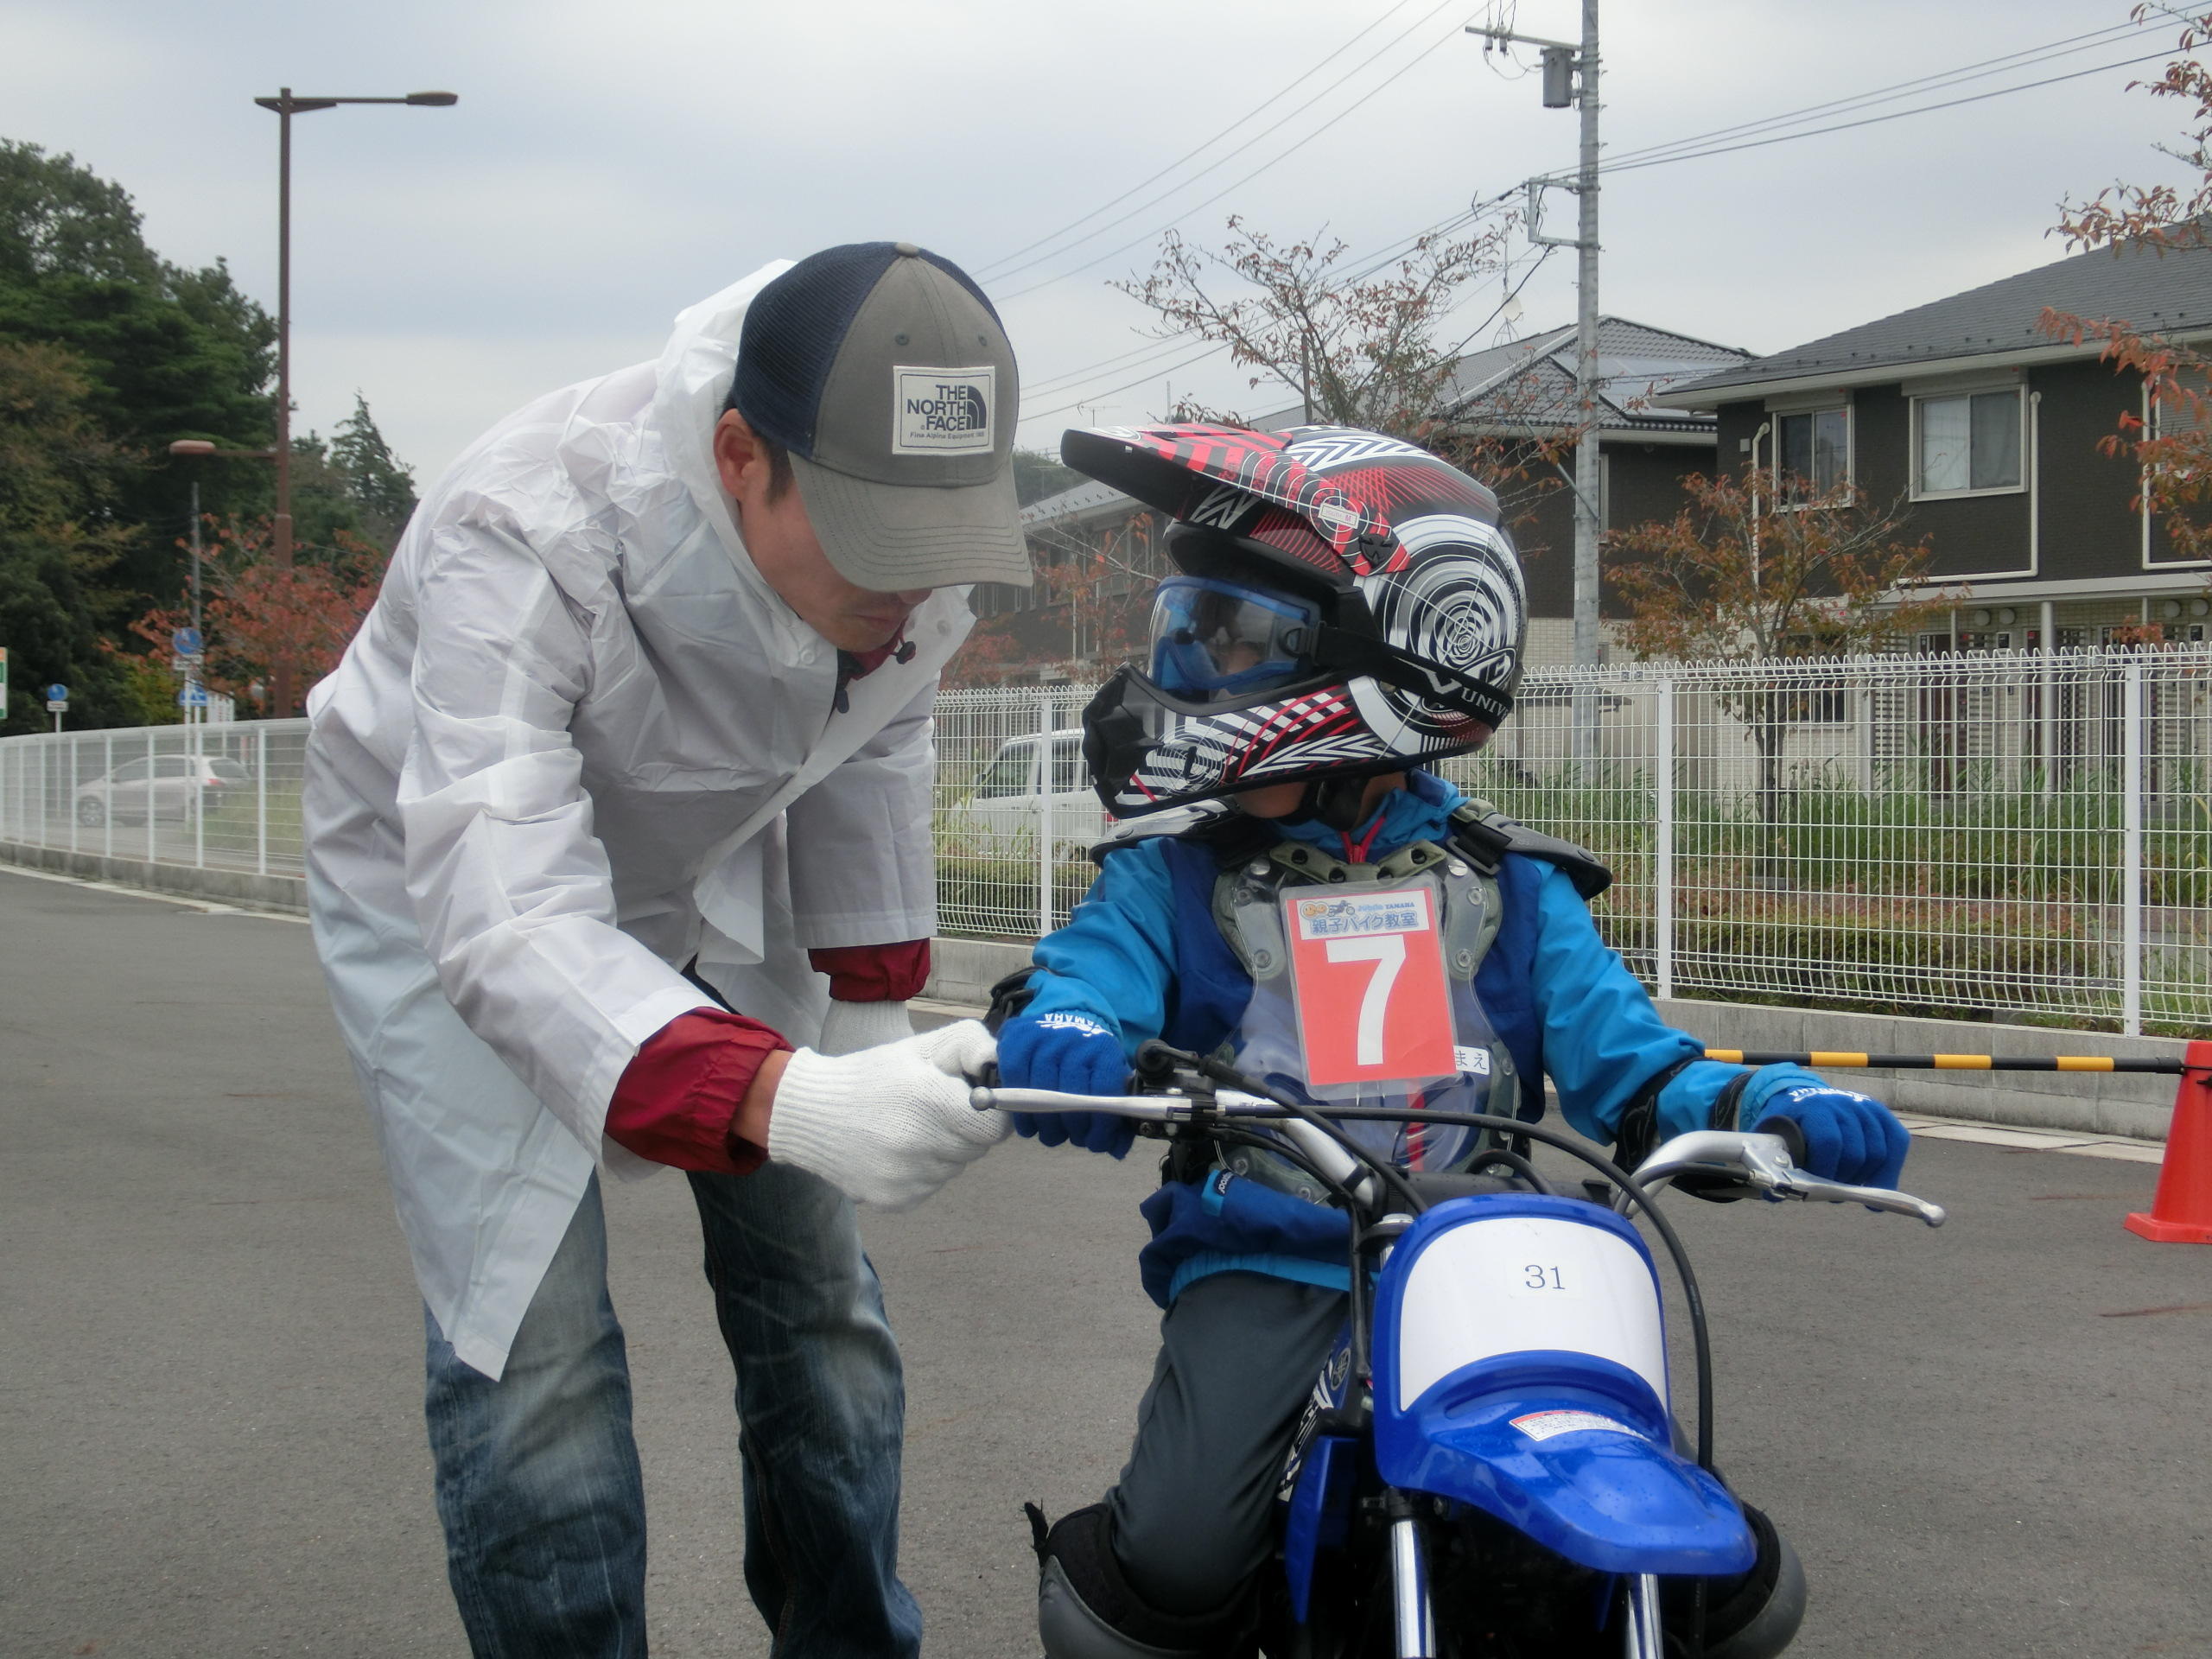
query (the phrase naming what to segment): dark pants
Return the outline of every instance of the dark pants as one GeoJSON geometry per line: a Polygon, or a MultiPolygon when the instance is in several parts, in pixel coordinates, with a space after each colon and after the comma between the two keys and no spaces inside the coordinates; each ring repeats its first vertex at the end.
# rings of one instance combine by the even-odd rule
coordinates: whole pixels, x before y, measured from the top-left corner
{"type": "Polygon", "coordinates": [[[1141,1402],[1130,1458],[1107,1500],[1113,1516],[1115,1554],[1132,1586],[1145,1601],[1162,1612],[1194,1617],[1220,1609],[1267,1560],[1272,1549],[1273,1504],[1300,1414],[1346,1319],[1348,1298],[1342,1293],[1241,1271],[1202,1278],[1184,1291],[1161,1322],[1162,1342],[1153,1381],[1141,1402]]]}
{"type": "MultiPolygon", "coordinates": [[[[921,1614],[895,1572],[904,1396],[899,1360],[849,1202],[825,1183],[798,1169],[771,1164],[747,1177],[691,1174],[718,1322],[736,1367],[748,1592],[772,1632],[776,1659],[895,1659],[918,1652],[921,1614]]],[[[605,1229],[596,1183],[586,1195],[519,1329],[504,1375],[496,1382],[461,1363],[429,1319],[426,1403],[452,1586],[478,1659],[640,1659],[646,1653],[645,1518],[623,1338],[607,1292],[605,1229]]]]}

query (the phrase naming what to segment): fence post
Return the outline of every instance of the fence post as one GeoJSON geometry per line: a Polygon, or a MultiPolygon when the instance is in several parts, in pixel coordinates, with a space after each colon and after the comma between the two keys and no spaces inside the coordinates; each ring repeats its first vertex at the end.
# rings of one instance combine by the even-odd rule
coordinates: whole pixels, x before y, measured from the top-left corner
{"type": "MultiPolygon", "coordinates": [[[[205,828],[206,798],[198,766],[194,764],[187,798],[192,813],[194,830],[194,867],[206,868],[205,828]]],[[[205,757],[205,728],[192,718],[195,711],[188,708],[187,714],[190,760],[196,763],[205,757]]]]}
{"type": "Polygon", "coordinates": [[[103,798],[103,858],[111,860],[113,855],[114,786],[111,780],[114,771],[113,734],[111,729],[104,736],[104,778],[111,780],[103,798]]]}
{"type": "Polygon", "coordinates": [[[268,820],[268,750],[266,723],[257,723],[257,867],[258,874],[266,875],[268,872],[267,841],[268,820]]]}
{"type": "Polygon", "coordinates": [[[74,792],[77,784],[79,769],[76,757],[80,743],[78,734],[71,734],[65,750],[67,775],[63,788],[63,809],[69,817],[69,849],[73,855],[79,852],[79,830],[74,792]]]}
{"type": "Polygon", "coordinates": [[[2124,812],[2123,886],[2123,963],[2122,1014],[2124,1034],[2140,1035],[2143,966],[2143,808],[2144,779],[2142,731],[2144,668],[2140,657],[2131,657],[2125,670],[2122,721],[2124,812]]]}
{"type": "Polygon", "coordinates": [[[1675,944],[1675,683],[1669,678],[1658,683],[1656,703],[1656,833],[1654,883],[1656,995],[1664,1000],[1674,996],[1675,944]]]}
{"type": "Polygon", "coordinates": [[[1039,745],[1037,839],[1039,857],[1037,912],[1039,938],[1052,931],[1054,911],[1053,852],[1052,830],[1053,788],[1056,772],[1053,735],[1054,701],[1050,690],[1040,694],[1039,717],[1039,745]]]}

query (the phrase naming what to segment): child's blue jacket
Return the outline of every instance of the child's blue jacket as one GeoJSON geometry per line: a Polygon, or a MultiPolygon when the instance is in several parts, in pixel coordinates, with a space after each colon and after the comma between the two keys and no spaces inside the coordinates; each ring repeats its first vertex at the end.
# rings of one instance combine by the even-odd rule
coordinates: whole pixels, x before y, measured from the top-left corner
{"type": "MultiPolygon", "coordinates": [[[[1531,1094],[1548,1074],[1567,1122],[1591,1139],[1610,1142],[1624,1110],[1657,1074],[1680,1065],[1657,1099],[1660,1138],[1707,1126],[1716,1096],[1744,1067],[1702,1059],[1703,1044],[1662,1021],[1647,993],[1599,935],[1586,906],[1563,870],[1535,859],[1509,853],[1498,870],[1503,913],[1498,936],[1477,973],[1476,992],[1531,1094]]],[[[1220,869],[1211,848],[1161,837],[1110,852],[1090,893],[1066,925],[1039,942],[1026,1019],[1057,1010],[1079,1011],[1116,1032],[1129,1055],[1151,1037],[1208,1052],[1235,1032],[1253,986],[1212,920],[1211,889],[1220,869]]],[[[1146,1290],[1164,1307],[1190,1282],[1213,1273],[1241,1269],[1340,1288],[1348,1283],[1345,1226],[1340,1212],[1219,1174],[1205,1183],[1166,1183],[1141,1206],[1155,1234],[1140,1260],[1146,1290]]],[[[1416,772],[1350,837],[1314,823],[1283,826],[1283,834],[1344,855],[1374,831],[1364,856],[1370,861],[1416,840],[1447,842],[1460,791],[1434,775],[1416,772]]],[[[1739,1104],[1739,1122],[1752,1122],[1764,1100],[1780,1089],[1821,1080],[1796,1067],[1767,1066],[1749,1080],[1739,1104]]]]}

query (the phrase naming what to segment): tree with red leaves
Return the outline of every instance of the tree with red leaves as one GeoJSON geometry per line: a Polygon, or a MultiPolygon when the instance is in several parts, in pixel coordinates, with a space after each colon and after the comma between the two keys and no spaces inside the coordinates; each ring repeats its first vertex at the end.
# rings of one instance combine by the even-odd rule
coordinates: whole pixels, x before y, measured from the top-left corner
{"type": "MultiPolygon", "coordinates": [[[[2142,481],[2133,507],[2152,513],[2177,555],[2188,559],[2212,558],[2212,355],[2123,319],[2092,319],[2047,308],[2040,324],[2045,333],[2073,344],[2101,343],[2101,359],[2143,377],[2152,418],[2123,411],[2115,431],[2100,442],[2104,454],[2135,461],[2142,481]]],[[[2074,247],[2139,257],[2212,246],[2212,73],[2196,54],[2212,40],[2212,11],[2184,18],[2174,57],[2156,80],[2130,82],[2128,92],[2177,101],[2189,109],[2184,140],[2164,151],[2196,172],[2194,187],[2114,182],[2088,200],[2064,203],[2056,232],[2074,247]]],[[[2138,23],[2166,10],[2144,3],[2131,13],[2138,23]]]]}
{"type": "MultiPolygon", "coordinates": [[[[267,525],[209,522],[213,543],[201,552],[203,582],[209,592],[202,608],[209,652],[202,683],[245,703],[256,702],[279,667],[289,667],[302,693],[334,669],[375,601],[386,559],[384,551],[344,531],[335,531],[327,547],[299,549],[290,567],[279,567],[269,558],[267,525]]],[[[189,621],[189,611],[179,607],[156,609],[130,625],[133,632],[166,651],[171,633],[189,621]]]]}

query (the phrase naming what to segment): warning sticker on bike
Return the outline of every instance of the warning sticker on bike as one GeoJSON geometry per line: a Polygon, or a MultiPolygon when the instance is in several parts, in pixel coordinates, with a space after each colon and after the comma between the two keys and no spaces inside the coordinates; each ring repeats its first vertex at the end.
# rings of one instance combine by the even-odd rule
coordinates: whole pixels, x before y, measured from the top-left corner
{"type": "Polygon", "coordinates": [[[1511,1425],[1532,1440],[1541,1441],[1569,1433],[1589,1431],[1608,1431],[1645,1439],[1638,1431],[1614,1420],[1586,1411],[1563,1409],[1531,1413],[1510,1420],[1511,1425]]]}
{"type": "Polygon", "coordinates": [[[1313,1086],[1416,1082],[1453,1075],[1459,1068],[1441,939],[1433,891],[1426,887],[1395,887],[1374,886],[1296,890],[1283,899],[1300,1036],[1308,1084],[1313,1086]]]}

